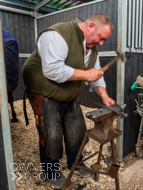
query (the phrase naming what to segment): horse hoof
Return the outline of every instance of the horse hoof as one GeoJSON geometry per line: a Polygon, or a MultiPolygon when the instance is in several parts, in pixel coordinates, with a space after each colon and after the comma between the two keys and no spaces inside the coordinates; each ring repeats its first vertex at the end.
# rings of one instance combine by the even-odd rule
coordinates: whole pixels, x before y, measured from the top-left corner
{"type": "Polygon", "coordinates": [[[12,123],[18,123],[20,121],[16,118],[13,118],[12,121],[12,123]]]}

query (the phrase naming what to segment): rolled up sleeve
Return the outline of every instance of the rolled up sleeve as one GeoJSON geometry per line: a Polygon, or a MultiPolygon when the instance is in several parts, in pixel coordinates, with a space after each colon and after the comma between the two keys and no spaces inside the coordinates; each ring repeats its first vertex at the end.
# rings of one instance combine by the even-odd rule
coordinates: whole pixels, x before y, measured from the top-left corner
{"type": "Polygon", "coordinates": [[[65,61],[67,57],[68,53],[68,46],[66,42],[61,35],[57,32],[53,30],[49,30],[51,31],[44,32],[40,37],[37,44],[38,48],[38,52],[41,58],[42,64],[42,70],[45,77],[58,83],[63,83],[69,79],[73,74],[75,69],[65,64],[65,61]]]}

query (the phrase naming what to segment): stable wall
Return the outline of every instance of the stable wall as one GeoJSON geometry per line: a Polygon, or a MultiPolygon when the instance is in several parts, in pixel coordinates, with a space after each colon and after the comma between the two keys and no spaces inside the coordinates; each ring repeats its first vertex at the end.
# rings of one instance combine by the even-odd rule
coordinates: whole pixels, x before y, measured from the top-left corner
{"type": "MultiPolygon", "coordinates": [[[[135,99],[138,100],[138,96],[136,95],[140,92],[143,92],[142,90],[138,90],[136,89],[133,91],[130,90],[131,85],[135,82],[138,75],[143,76],[143,55],[141,54],[137,54],[133,53],[129,59],[127,59],[127,61],[125,65],[125,91],[124,96],[125,100],[124,100],[127,105],[126,111],[128,114],[129,115],[128,118],[124,119],[124,127],[123,140],[124,138],[123,145],[124,149],[123,150],[123,156],[125,157],[129,154],[133,152],[135,149],[135,144],[137,143],[137,139],[139,131],[139,129],[141,118],[139,115],[140,114],[135,114],[136,108],[136,104],[135,99]]],[[[127,53],[126,56],[127,57],[131,54],[127,53]]]]}
{"type": "MultiPolygon", "coordinates": [[[[30,54],[34,51],[35,47],[35,37],[34,22],[34,18],[30,16],[25,15],[11,12],[0,10],[0,14],[1,26],[10,32],[16,39],[18,43],[19,48],[19,52],[20,54],[24,54],[28,53],[30,54]]],[[[14,92],[14,99],[17,100],[22,99],[24,90],[25,88],[24,83],[22,77],[22,68],[23,64],[27,58],[23,57],[19,57],[19,80],[17,89],[14,92]]],[[[5,5],[4,3],[0,3],[0,4],[5,5]]],[[[13,5],[12,7],[17,7],[13,5]]]]}

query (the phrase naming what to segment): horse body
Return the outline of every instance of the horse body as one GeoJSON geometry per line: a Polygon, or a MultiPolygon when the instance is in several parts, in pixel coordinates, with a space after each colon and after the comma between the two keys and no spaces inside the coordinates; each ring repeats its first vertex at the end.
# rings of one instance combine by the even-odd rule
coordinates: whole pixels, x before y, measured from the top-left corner
{"type": "Polygon", "coordinates": [[[6,74],[7,86],[8,97],[8,101],[10,104],[12,112],[12,122],[18,122],[17,116],[14,109],[13,104],[14,100],[13,96],[13,92],[16,88],[18,86],[19,68],[19,55],[18,57],[19,52],[17,40],[14,37],[10,32],[3,28],[2,29],[3,45],[4,49],[5,65],[6,74]]]}

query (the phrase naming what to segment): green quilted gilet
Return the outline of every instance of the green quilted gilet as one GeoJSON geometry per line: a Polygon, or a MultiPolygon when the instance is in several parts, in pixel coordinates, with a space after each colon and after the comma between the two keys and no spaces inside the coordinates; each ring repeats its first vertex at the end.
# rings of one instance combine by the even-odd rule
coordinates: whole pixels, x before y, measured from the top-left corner
{"type": "MultiPolygon", "coordinates": [[[[40,94],[49,98],[51,98],[58,101],[69,101],[78,96],[82,91],[84,87],[85,83],[85,81],[68,81],[64,83],[57,83],[53,81],[48,79],[43,75],[42,70],[42,66],[40,57],[37,52],[37,50],[35,50],[32,54],[26,61],[24,64],[23,69],[23,77],[25,85],[28,89],[30,91],[34,93],[40,94]]],[[[83,41],[83,33],[79,27],[76,18],[76,20],[73,21],[69,23],[60,23],[56,24],[41,32],[38,37],[39,38],[42,33],[49,30],[55,30],[64,38],[67,43],[69,50],[67,58],[65,61],[66,64],[76,69],[79,69],[84,70],[84,51],[82,43],[83,41]]],[[[96,61],[98,52],[96,47],[95,47],[92,52],[88,65],[86,69],[88,69],[93,68],[96,61]]]]}

